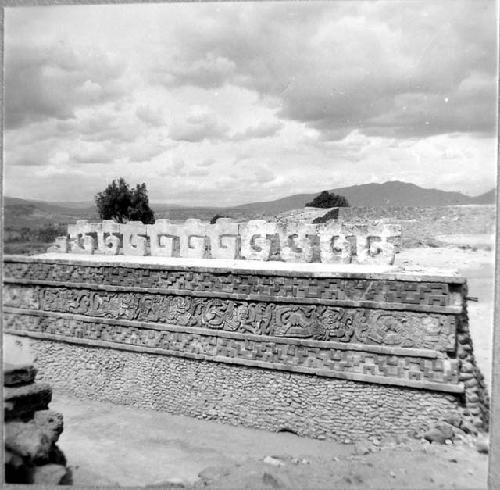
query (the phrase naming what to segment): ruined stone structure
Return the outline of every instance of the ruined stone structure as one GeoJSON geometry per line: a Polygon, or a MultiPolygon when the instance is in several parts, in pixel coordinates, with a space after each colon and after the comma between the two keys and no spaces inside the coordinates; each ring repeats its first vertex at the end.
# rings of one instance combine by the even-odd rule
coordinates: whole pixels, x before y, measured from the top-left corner
{"type": "MultiPolygon", "coordinates": [[[[482,377],[475,363],[466,315],[466,283],[463,277],[437,272],[428,274],[405,271],[391,265],[269,262],[264,261],[110,255],[106,257],[92,254],[92,235],[70,232],[69,247],[80,240],[88,254],[48,254],[35,257],[8,256],[4,258],[4,332],[27,338],[37,353],[41,378],[74,394],[272,430],[288,429],[304,435],[342,440],[371,436],[404,435],[424,430],[434,423],[455,416],[481,427],[487,424],[488,403],[482,377]]],[[[287,239],[284,246],[274,254],[287,257],[287,239]]],[[[376,257],[381,250],[367,251],[365,257],[376,257]]],[[[254,228],[246,236],[268,233],[254,228]]],[[[294,230],[297,236],[307,235],[303,230],[294,230]]]]}
{"type": "Polygon", "coordinates": [[[49,252],[84,254],[155,256],[200,259],[221,259],[278,260],[287,262],[360,263],[392,264],[401,240],[401,227],[385,224],[357,225],[333,222],[319,225],[309,224],[267,222],[263,220],[254,220],[244,223],[238,223],[221,217],[214,225],[195,219],[190,219],[181,224],[162,219],[158,220],[152,225],[146,225],[139,222],[120,224],[110,221],[91,223],[83,220],[68,226],[68,234],[58,238],[49,252]]]}
{"type": "Polygon", "coordinates": [[[34,383],[36,369],[30,364],[16,362],[12,363],[4,361],[3,372],[4,376],[5,460],[5,483],[50,485],[71,484],[71,472],[66,465],[66,459],[56,443],[63,430],[63,416],[48,409],[52,394],[51,387],[45,383],[34,383]]]}

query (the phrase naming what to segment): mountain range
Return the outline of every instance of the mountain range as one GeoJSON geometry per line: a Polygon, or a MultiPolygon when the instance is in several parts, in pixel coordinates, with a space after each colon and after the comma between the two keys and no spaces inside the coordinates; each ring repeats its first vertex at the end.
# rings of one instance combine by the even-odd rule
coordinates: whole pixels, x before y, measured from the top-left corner
{"type": "MultiPolygon", "coordinates": [[[[339,188],[325,189],[331,192],[346,197],[351,206],[365,206],[369,207],[388,206],[419,206],[417,207],[452,205],[495,204],[495,188],[479,196],[471,197],[459,192],[446,191],[422,188],[414,184],[397,181],[389,181],[381,184],[371,183],[339,188]]],[[[259,202],[236,206],[236,209],[245,209],[266,214],[273,214],[303,207],[317,196],[320,192],[312,194],[298,194],[267,202],[259,202]]]]}
{"type": "MultiPolygon", "coordinates": [[[[382,206],[409,206],[426,207],[450,205],[460,205],[495,204],[496,189],[474,197],[468,196],[462,193],[423,188],[414,184],[397,181],[389,181],[381,184],[372,183],[329,189],[329,191],[346,197],[351,206],[377,207],[382,206]]],[[[302,208],[316,196],[319,192],[311,194],[297,194],[266,202],[255,202],[231,207],[201,206],[183,206],[174,204],[152,203],[151,206],[158,217],[167,214],[173,219],[184,219],[188,217],[198,217],[205,219],[216,214],[241,215],[272,215],[294,209],[302,208]]],[[[47,202],[8,197],[4,198],[4,215],[7,222],[11,222],[17,218],[29,217],[52,221],[53,217],[57,216],[59,221],[71,221],[77,218],[86,218],[91,219],[97,216],[95,206],[92,202],[47,202]]]]}

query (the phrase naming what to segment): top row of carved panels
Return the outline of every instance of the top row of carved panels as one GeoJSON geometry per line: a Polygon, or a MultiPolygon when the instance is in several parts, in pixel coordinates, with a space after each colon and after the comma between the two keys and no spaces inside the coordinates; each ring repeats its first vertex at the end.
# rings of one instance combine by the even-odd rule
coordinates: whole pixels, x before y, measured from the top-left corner
{"type": "Polygon", "coordinates": [[[324,224],[268,222],[264,220],[252,220],[241,224],[223,218],[212,224],[196,219],[188,219],[183,224],[161,219],[149,226],[136,221],[121,224],[110,221],[92,223],[82,220],[68,226],[67,234],[58,238],[48,252],[84,254],[155,256],[201,259],[242,259],[263,261],[274,260],[303,263],[319,262],[330,263],[393,264],[397,253],[401,247],[401,226],[382,223],[370,224],[353,224],[333,222],[324,224]]]}

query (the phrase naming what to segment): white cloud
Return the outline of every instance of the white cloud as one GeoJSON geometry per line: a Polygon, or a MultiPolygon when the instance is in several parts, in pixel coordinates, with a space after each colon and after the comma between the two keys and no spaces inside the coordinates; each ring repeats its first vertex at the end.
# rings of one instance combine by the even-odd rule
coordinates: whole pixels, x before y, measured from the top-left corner
{"type": "Polygon", "coordinates": [[[451,6],[420,0],[413,2],[306,2],[76,6],[12,9],[6,11],[5,54],[6,85],[5,194],[52,200],[89,200],[105,183],[121,175],[132,183],[146,181],[152,200],[201,204],[234,204],[372,181],[404,180],[427,186],[478,194],[494,187],[496,166],[495,114],[497,69],[495,3],[459,0],[451,6]]]}
{"type": "Polygon", "coordinates": [[[177,141],[198,142],[205,140],[219,140],[226,137],[228,130],[228,126],[223,122],[213,113],[206,108],[202,107],[192,107],[184,118],[175,118],[170,127],[169,134],[170,138],[177,141]]]}
{"type": "Polygon", "coordinates": [[[244,131],[236,133],[232,136],[233,141],[238,141],[252,139],[257,139],[271,137],[277,134],[281,130],[283,126],[283,122],[279,121],[264,121],[258,124],[248,127],[244,131]]]}

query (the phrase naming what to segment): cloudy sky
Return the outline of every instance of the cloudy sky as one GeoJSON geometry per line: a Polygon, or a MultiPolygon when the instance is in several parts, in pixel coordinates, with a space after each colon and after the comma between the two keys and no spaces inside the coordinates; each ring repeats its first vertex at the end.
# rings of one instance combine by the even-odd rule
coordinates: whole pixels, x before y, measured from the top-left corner
{"type": "Polygon", "coordinates": [[[45,7],[5,9],[5,80],[6,84],[4,194],[31,199],[80,201],[89,200],[111,180],[122,176],[131,183],[146,182],[152,202],[229,205],[349,185],[398,179],[429,187],[479,194],[493,188],[496,177],[497,2],[476,0],[447,2],[390,0],[377,2],[211,3],[45,7]]]}

